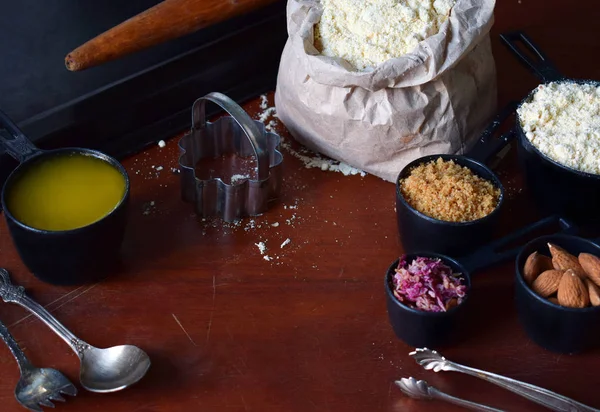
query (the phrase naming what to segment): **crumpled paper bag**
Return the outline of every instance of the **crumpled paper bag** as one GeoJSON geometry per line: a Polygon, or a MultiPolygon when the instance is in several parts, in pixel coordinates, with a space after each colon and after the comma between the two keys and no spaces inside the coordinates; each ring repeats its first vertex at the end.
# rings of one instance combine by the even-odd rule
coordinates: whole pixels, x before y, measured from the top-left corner
{"type": "Polygon", "coordinates": [[[422,41],[412,53],[387,61],[368,72],[355,72],[346,60],[320,55],[313,43],[313,28],[321,14],[320,2],[313,0],[288,0],[287,9],[288,39],[281,57],[275,99],[278,116],[296,140],[313,150],[394,183],[402,168],[416,158],[431,154],[462,154],[471,148],[496,110],[497,99],[496,72],[489,35],[493,20],[494,0],[457,0],[449,18],[442,26],[439,33],[422,41]]]}

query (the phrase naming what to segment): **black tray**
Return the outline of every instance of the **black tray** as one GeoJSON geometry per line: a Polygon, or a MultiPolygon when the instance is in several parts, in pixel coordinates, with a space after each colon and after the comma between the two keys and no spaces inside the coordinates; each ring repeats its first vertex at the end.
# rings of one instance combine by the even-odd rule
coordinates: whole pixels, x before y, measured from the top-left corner
{"type": "MultiPolygon", "coordinates": [[[[200,33],[159,46],[154,57],[166,55],[169,47],[182,51],[176,56],[150,66],[130,76],[121,78],[35,116],[22,120],[22,111],[15,104],[2,109],[17,120],[20,127],[39,147],[48,149],[69,146],[78,146],[100,150],[119,159],[138,152],[162,139],[170,138],[190,127],[189,109],[197,98],[213,91],[220,91],[240,103],[275,88],[280,57],[287,35],[284,1],[280,1],[262,9],[203,30],[210,31],[211,35],[200,33]]],[[[79,45],[71,39],[62,51],[50,50],[51,58],[47,57],[34,69],[55,72],[58,64],[60,74],[48,73],[48,77],[62,79],[61,87],[80,86],[79,82],[100,71],[115,71],[125,65],[130,68],[136,66],[133,61],[153,61],[146,55],[135,55],[78,73],[67,72],[62,60],[70,48],[79,45]]],[[[0,151],[0,183],[4,184],[5,179],[17,163],[0,151]]],[[[34,93],[23,88],[22,93],[29,94],[32,102],[40,100],[39,91],[34,93]]],[[[9,84],[12,76],[18,77],[14,67],[2,79],[9,84]]],[[[15,102],[18,97],[5,96],[4,105],[15,102]]],[[[16,50],[24,54],[37,52],[34,50],[16,50]]],[[[57,86],[48,84],[48,93],[57,86]]],[[[209,116],[217,112],[217,108],[212,108],[209,116]]],[[[151,49],[140,53],[154,53],[151,49]]]]}

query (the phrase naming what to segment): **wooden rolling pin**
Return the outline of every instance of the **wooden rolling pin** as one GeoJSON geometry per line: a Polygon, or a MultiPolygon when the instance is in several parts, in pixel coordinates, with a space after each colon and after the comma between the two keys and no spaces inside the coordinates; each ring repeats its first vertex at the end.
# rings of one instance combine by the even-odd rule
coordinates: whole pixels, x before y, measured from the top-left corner
{"type": "Polygon", "coordinates": [[[107,62],[194,32],[200,29],[280,0],[164,0],[163,2],[133,17],[90,40],[69,53],[65,59],[66,68],[71,71],[78,71],[107,62]]]}

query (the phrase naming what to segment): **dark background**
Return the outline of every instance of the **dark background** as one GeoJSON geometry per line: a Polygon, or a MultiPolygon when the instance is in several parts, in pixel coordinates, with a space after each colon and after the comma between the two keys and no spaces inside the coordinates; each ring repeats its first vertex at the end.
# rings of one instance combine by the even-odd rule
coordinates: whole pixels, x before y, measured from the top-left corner
{"type": "MultiPolygon", "coordinates": [[[[46,148],[70,145],[100,149],[119,157],[141,150],[146,145],[171,136],[189,127],[190,108],[194,100],[211,91],[220,91],[239,101],[243,101],[260,93],[274,88],[279,59],[287,35],[285,27],[285,2],[281,1],[256,12],[239,17],[128,57],[80,72],[69,72],[64,65],[64,55],[86,41],[159,2],[155,0],[105,0],[101,1],[57,0],[50,1],[28,0],[13,1],[1,0],[0,17],[0,108],[12,117],[39,146],[46,148]]],[[[7,163],[3,155],[0,162],[7,163]]]]}
{"type": "Polygon", "coordinates": [[[0,17],[1,37],[0,50],[4,63],[1,68],[2,82],[0,86],[0,107],[19,122],[43,113],[67,102],[180,53],[200,39],[188,38],[159,46],[152,50],[118,62],[105,65],[92,70],[75,73],[68,72],[63,63],[64,56],[70,51],[91,38],[130,17],[160,2],[158,1],[139,1],[104,0],[100,2],[85,2],[73,0],[62,0],[43,2],[37,0],[9,1],[3,0],[0,17]]]}

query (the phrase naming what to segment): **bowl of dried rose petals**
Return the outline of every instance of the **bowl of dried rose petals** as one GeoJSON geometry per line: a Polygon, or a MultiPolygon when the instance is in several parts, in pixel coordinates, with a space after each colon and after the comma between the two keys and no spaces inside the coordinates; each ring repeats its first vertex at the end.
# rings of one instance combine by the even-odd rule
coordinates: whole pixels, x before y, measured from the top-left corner
{"type": "Polygon", "coordinates": [[[434,347],[444,346],[453,342],[461,335],[460,327],[463,323],[465,304],[471,288],[470,276],[465,268],[455,260],[443,255],[431,253],[421,253],[402,256],[391,265],[386,273],[385,282],[388,316],[396,336],[413,347],[434,347]]]}

